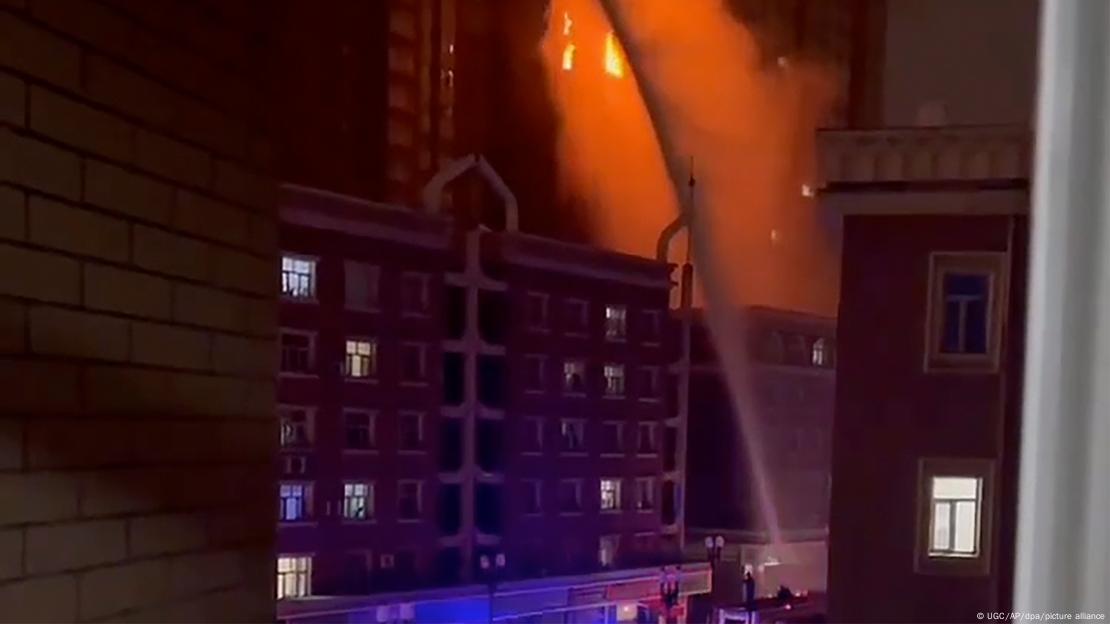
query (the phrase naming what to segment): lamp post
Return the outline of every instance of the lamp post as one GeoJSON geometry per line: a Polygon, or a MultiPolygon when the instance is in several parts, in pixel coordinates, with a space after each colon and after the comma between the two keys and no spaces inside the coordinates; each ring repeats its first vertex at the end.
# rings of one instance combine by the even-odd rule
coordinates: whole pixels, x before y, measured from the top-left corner
{"type": "Polygon", "coordinates": [[[479,565],[483,575],[486,579],[489,592],[488,615],[488,622],[492,624],[493,620],[493,602],[496,589],[496,585],[500,575],[506,567],[506,558],[504,553],[498,553],[492,558],[488,555],[484,554],[479,557],[479,565]]]}
{"type": "Polygon", "coordinates": [[[707,536],[704,541],[706,547],[708,559],[712,568],[716,566],[714,565],[722,560],[725,543],[724,537],[720,535],[715,536],[707,536]]]}
{"type": "Polygon", "coordinates": [[[665,612],[664,616],[667,623],[671,623],[671,612],[678,604],[680,596],[680,585],[678,573],[668,567],[664,566],[661,572],[659,589],[661,602],[664,606],[665,612]]]}

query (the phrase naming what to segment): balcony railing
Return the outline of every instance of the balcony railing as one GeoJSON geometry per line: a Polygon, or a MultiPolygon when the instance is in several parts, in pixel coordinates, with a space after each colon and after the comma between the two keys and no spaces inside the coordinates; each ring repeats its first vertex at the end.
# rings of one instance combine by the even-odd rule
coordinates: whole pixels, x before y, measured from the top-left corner
{"type": "Polygon", "coordinates": [[[900,128],[857,130],[826,130],[818,133],[819,187],[826,188],[830,185],[860,183],[887,183],[937,181],[1008,180],[1029,178],[1031,142],[1029,129],[1015,126],[977,127],[900,128]]]}

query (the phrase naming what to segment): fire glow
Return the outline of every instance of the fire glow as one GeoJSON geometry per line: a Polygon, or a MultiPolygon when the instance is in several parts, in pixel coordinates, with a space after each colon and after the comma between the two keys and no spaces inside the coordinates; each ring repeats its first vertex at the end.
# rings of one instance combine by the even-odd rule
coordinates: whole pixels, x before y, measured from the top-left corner
{"type": "MultiPolygon", "coordinates": [[[[619,42],[613,32],[609,31],[604,36],[602,51],[602,66],[605,74],[613,78],[623,78],[625,74],[625,65],[619,42]]],[[[574,41],[574,21],[568,11],[562,11],[563,19],[562,36],[566,40],[562,48],[560,65],[563,71],[568,72],[574,70],[579,46],[574,41]]]]}

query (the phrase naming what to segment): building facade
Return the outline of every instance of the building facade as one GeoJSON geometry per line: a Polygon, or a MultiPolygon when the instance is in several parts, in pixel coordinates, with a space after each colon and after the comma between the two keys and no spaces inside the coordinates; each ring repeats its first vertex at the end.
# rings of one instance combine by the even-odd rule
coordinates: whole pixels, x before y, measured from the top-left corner
{"type": "Polygon", "coordinates": [[[1030,118],[1037,3],[1020,1],[1006,7],[979,5],[969,12],[947,4],[892,1],[874,4],[862,101],[870,127],[820,132],[821,207],[844,215],[833,471],[828,614],[833,621],[968,621],[980,612],[1009,611],[1013,573],[1029,193],[1030,118]]]}
{"type": "Polygon", "coordinates": [[[723,560],[733,562],[720,571],[737,582],[745,566],[750,566],[760,591],[774,592],[783,583],[794,589],[819,592],[825,589],[832,423],[834,399],[836,339],[834,320],[823,317],[762,307],[744,308],[750,396],[742,402],[752,406],[751,419],[740,419],[724,378],[709,331],[701,319],[692,324],[689,446],[698,450],[687,458],[687,554],[705,557],[705,538],[724,538],[723,560]],[[758,445],[770,501],[774,509],[780,543],[776,547],[750,462],[751,444],[758,445]]]}
{"type": "MultiPolygon", "coordinates": [[[[675,353],[668,312],[670,267],[665,263],[557,242],[512,231],[462,230],[446,218],[290,185],[284,195],[282,213],[281,373],[277,390],[281,420],[278,595],[344,594],[457,583],[486,576],[531,577],[661,563],[679,558],[678,504],[682,470],[677,461],[677,424],[665,396],[666,370],[675,353]]],[[[481,160],[483,175],[495,176],[481,160]]]]}

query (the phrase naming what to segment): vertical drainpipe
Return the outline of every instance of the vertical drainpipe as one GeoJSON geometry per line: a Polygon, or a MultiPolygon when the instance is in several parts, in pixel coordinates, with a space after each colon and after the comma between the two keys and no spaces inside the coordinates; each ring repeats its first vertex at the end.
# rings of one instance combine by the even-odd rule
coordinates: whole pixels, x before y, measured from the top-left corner
{"type": "Polygon", "coordinates": [[[477,464],[476,459],[476,419],[479,407],[477,375],[477,359],[480,342],[478,327],[478,276],[480,272],[480,230],[476,228],[466,234],[464,277],[466,300],[466,324],[463,336],[464,352],[464,373],[465,385],[463,419],[463,463],[461,479],[462,511],[461,533],[463,537],[462,559],[464,581],[472,580],[476,532],[475,519],[475,505],[477,464]]]}
{"type": "Polygon", "coordinates": [[[679,475],[677,488],[676,523],[678,528],[680,552],[685,552],[685,511],[687,498],[686,483],[687,468],[686,464],[691,372],[692,297],[694,272],[692,263],[688,261],[682,265],[680,282],[681,338],[681,350],[679,366],[678,409],[678,424],[676,458],[676,467],[679,475]]]}

